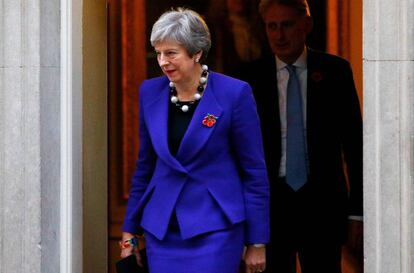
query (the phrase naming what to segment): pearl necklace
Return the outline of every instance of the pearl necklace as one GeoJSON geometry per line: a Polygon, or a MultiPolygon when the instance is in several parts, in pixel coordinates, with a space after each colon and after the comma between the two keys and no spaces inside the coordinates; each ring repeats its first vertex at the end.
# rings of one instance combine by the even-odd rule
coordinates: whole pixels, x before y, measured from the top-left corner
{"type": "Polygon", "coordinates": [[[194,95],[193,97],[194,99],[193,100],[188,102],[188,104],[184,104],[182,105],[178,99],[175,84],[172,82],[169,83],[171,97],[170,95],[170,100],[176,107],[180,108],[182,112],[186,112],[190,109],[188,108],[193,105],[196,101],[200,100],[202,96],[205,89],[208,77],[208,66],[206,65],[202,65],[202,73],[199,82],[199,86],[197,87],[197,91],[194,95]]]}

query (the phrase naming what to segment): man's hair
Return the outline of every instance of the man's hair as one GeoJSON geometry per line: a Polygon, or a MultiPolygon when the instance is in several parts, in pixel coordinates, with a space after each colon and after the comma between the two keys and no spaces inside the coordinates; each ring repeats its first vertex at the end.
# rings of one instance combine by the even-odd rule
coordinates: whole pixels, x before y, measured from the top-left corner
{"type": "Polygon", "coordinates": [[[263,18],[265,14],[270,6],[276,4],[285,6],[290,7],[298,11],[299,14],[305,16],[311,16],[309,6],[307,0],[261,0],[259,6],[259,12],[263,18]]]}

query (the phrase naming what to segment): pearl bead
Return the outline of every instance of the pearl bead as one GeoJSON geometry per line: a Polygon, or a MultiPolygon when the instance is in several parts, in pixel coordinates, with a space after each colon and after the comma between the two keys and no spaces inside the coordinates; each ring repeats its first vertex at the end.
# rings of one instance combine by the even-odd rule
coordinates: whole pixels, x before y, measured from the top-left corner
{"type": "Polygon", "coordinates": [[[178,102],[178,98],[175,96],[171,96],[171,99],[170,99],[172,103],[177,103],[178,102]]]}
{"type": "Polygon", "coordinates": [[[197,88],[196,92],[193,96],[194,100],[190,102],[190,104],[180,106],[176,88],[174,82],[170,81],[169,83],[170,91],[171,94],[170,101],[180,108],[182,112],[188,112],[190,108],[191,105],[196,101],[200,100],[205,89],[206,84],[208,80],[208,66],[206,65],[202,65],[202,69],[203,71],[200,78],[199,82],[200,82],[199,86],[197,88]]]}
{"type": "Polygon", "coordinates": [[[183,112],[187,112],[189,109],[188,105],[183,105],[181,108],[181,109],[183,112]]]}

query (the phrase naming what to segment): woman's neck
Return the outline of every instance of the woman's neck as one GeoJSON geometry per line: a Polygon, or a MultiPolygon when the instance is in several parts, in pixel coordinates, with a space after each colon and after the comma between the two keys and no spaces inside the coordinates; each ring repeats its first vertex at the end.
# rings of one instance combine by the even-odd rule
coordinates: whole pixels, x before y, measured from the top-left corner
{"type": "Polygon", "coordinates": [[[182,101],[187,101],[192,100],[192,99],[194,95],[197,91],[197,89],[200,83],[201,71],[201,67],[197,67],[196,71],[193,74],[188,80],[180,82],[175,83],[178,99],[182,101]]]}

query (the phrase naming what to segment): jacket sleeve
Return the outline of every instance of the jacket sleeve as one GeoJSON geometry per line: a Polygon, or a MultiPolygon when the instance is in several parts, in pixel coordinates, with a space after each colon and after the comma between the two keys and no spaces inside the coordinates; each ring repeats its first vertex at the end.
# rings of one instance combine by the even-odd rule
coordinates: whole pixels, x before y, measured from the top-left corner
{"type": "Polygon", "coordinates": [[[245,244],[267,243],[269,240],[269,188],[263,149],[262,139],[259,118],[257,113],[256,106],[250,86],[245,84],[237,99],[232,112],[232,127],[231,136],[232,146],[238,162],[240,175],[243,183],[243,190],[246,214],[246,229],[245,244]]]}
{"type": "Polygon", "coordinates": [[[140,90],[139,107],[139,136],[140,144],[138,158],[134,172],[131,180],[131,184],[125,218],[124,217],[123,231],[136,234],[141,232],[139,215],[138,217],[136,211],[138,204],[142,197],[149,183],[153,174],[157,157],[152,145],[149,133],[146,126],[143,107],[144,103],[143,95],[144,91],[143,84],[140,90]]]}
{"type": "Polygon", "coordinates": [[[346,165],[350,189],[349,194],[349,215],[362,215],[362,202],[363,198],[362,183],[363,178],[362,175],[362,160],[363,156],[362,147],[363,147],[362,140],[362,120],[359,102],[351,70],[349,63],[346,63],[340,73],[343,78],[339,80],[344,83],[340,94],[341,98],[341,121],[342,127],[341,137],[342,149],[346,165]]]}

